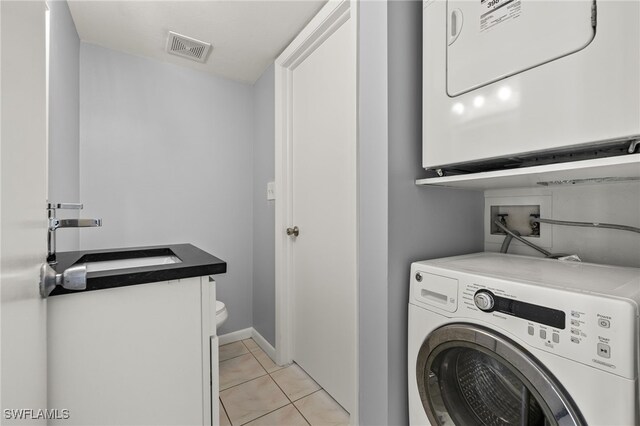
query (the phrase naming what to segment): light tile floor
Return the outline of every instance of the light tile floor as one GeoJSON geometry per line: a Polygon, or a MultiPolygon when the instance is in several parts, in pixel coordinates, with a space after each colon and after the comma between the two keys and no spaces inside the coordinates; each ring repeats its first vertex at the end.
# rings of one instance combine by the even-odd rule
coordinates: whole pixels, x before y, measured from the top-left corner
{"type": "Polygon", "coordinates": [[[296,364],[284,367],[277,366],[252,338],[219,347],[220,391],[220,425],[278,426],[339,426],[348,424],[349,415],[339,404],[296,364]]]}

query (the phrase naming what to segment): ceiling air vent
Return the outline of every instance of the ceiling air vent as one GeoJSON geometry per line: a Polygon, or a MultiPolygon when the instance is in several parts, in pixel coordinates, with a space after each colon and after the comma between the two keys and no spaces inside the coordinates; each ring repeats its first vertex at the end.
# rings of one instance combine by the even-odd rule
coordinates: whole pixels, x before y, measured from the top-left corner
{"type": "Polygon", "coordinates": [[[206,62],[208,55],[212,48],[211,44],[170,31],[168,37],[166,49],[168,53],[187,58],[202,63],[206,62]]]}

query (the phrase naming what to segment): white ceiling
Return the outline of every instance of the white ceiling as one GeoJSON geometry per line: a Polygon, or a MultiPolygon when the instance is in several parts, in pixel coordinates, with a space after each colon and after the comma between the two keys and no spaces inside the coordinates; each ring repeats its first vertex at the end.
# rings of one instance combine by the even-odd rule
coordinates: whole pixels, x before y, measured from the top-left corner
{"type": "Polygon", "coordinates": [[[325,3],[326,0],[288,0],[282,1],[266,0],[152,1],[89,1],[69,0],[69,7],[81,40],[116,50],[157,59],[211,73],[223,77],[243,82],[253,83],[325,3]],[[206,63],[202,64],[169,54],[165,50],[168,31],[172,31],[213,44],[213,49],[206,63]]]}

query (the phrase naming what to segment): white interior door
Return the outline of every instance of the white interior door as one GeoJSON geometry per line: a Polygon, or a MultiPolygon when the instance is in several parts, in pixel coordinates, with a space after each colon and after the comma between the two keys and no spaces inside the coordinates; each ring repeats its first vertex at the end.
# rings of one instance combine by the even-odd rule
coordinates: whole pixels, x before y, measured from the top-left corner
{"type": "Polygon", "coordinates": [[[46,421],[32,421],[28,416],[20,420],[7,419],[6,409],[33,409],[36,417],[37,410],[47,408],[46,377],[46,302],[40,298],[38,286],[40,264],[46,259],[46,217],[45,208],[47,183],[46,136],[47,132],[46,57],[46,5],[44,1],[1,1],[0,5],[1,25],[1,145],[0,237],[1,351],[1,400],[3,424],[44,424],[46,421]]]}
{"type": "Polygon", "coordinates": [[[293,358],[339,402],[348,410],[352,407],[353,384],[351,374],[354,368],[355,329],[356,237],[356,223],[355,52],[350,42],[349,26],[343,25],[293,71],[293,217],[292,224],[299,227],[301,234],[293,239],[294,329],[293,358]]]}
{"type": "MultiPolygon", "coordinates": [[[[304,32],[297,38],[313,46],[304,50],[286,71],[287,84],[288,162],[285,182],[278,182],[278,188],[289,188],[278,192],[284,196],[289,222],[276,230],[282,236],[286,227],[298,227],[300,235],[285,237],[290,255],[282,258],[289,272],[290,306],[291,358],[305,370],[338,402],[353,416],[356,410],[357,380],[356,366],[357,336],[357,260],[356,61],[355,26],[347,8],[330,28],[310,36],[304,32]],[[318,38],[310,43],[309,38],[318,38]]],[[[308,24],[313,27],[318,19],[308,24]]]]}

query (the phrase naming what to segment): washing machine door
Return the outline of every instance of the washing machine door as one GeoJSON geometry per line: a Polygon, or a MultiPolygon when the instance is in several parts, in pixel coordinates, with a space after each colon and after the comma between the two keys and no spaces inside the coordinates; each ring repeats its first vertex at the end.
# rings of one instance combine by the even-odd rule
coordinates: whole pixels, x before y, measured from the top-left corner
{"type": "Polygon", "coordinates": [[[549,425],[570,426],[586,425],[575,405],[564,389],[542,365],[522,348],[499,334],[484,328],[469,324],[451,324],[438,329],[428,336],[418,354],[416,375],[421,399],[428,418],[433,426],[509,425],[532,426],[545,426],[549,425]]]}

